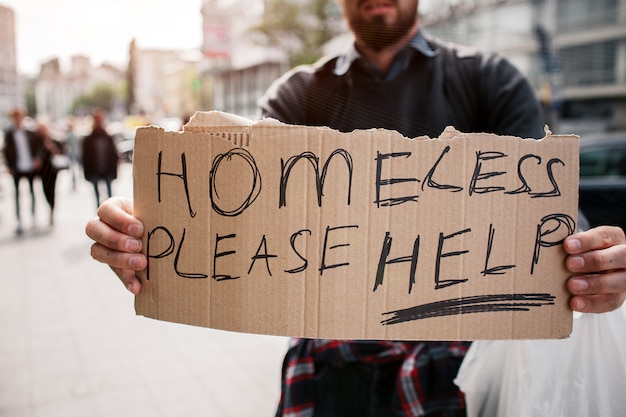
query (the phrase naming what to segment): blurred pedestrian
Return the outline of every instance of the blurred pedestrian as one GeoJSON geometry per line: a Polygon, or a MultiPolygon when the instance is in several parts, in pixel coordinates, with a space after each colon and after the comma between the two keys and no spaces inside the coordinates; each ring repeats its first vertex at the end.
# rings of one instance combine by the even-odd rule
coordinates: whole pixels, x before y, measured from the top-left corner
{"type": "Polygon", "coordinates": [[[69,118],[66,133],[66,149],[69,160],[69,169],[72,185],[72,190],[76,190],[76,183],[79,170],[81,165],[82,155],[82,137],[76,133],[76,123],[75,118],[71,117],[69,118]]]}
{"type": "Polygon", "coordinates": [[[51,227],[54,223],[54,214],[56,195],[56,185],[59,169],[66,167],[55,165],[55,156],[63,156],[63,152],[61,144],[54,139],[51,133],[49,125],[47,121],[39,121],[36,132],[43,140],[43,148],[41,160],[41,166],[37,173],[41,180],[45,197],[50,209],[49,224],[51,227]]]}
{"type": "Polygon", "coordinates": [[[35,176],[41,167],[44,148],[43,138],[35,132],[28,129],[24,126],[24,119],[27,112],[22,108],[16,107],[11,109],[8,115],[12,121],[12,126],[5,131],[5,141],[3,152],[6,164],[9,171],[13,177],[15,189],[15,204],[17,225],[16,234],[20,236],[23,232],[23,226],[20,207],[20,182],[24,177],[28,182],[31,199],[31,212],[33,224],[35,220],[35,202],[36,202],[33,183],[35,176]]]}
{"type": "Polygon", "coordinates": [[[100,206],[100,184],[104,183],[108,197],[112,196],[112,181],[117,178],[117,172],[119,157],[115,145],[113,137],[109,135],[105,128],[105,115],[102,111],[97,111],[92,114],[93,122],[93,128],[91,133],[84,138],[82,147],[83,163],[83,168],[85,179],[93,184],[96,200],[96,207],[100,206]]]}

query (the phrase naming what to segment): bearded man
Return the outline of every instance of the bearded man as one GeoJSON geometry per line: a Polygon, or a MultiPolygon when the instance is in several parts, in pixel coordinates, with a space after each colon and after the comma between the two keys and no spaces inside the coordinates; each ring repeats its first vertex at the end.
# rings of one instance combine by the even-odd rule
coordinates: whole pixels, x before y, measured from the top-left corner
{"type": "MultiPolygon", "coordinates": [[[[424,34],[418,24],[418,0],[340,0],[346,20],[355,38],[353,45],[341,54],[325,57],[313,65],[295,68],[275,82],[260,102],[260,115],[277,119],[285,123],[313,126],[326,126],[345,132],[357,129],[384,128],[398,131],[407,137],[439,136],[448,125],[464,132],[486,132],[530,138],[542,138],[544,134],[541,110],[530,85],[514,66],[503,57],[441,42],[424,34]]],[[[281,398],[276,415],[293,417],[418,416],[466,416],[464,396],[453,382],[470,343],[463,341],[439,342],[368,341],[308,339],[292,339],[283,366],[281,398]]],[[[566,286],[572,294],[569,306],[576,311],[601,313],[613,310],[623,305],[626,289],[626,239],[622,230],[616,227],[602,227],[568,236],[563,244],[568,256],[566,264],[572,275],[566,286]]],[[[115,197],[102,204],[96,218],[87,223],[86,232],[95,241],[90,252],[96,260],[110,265],[127,288],[136,295],[142,288],[134,272],[146,269],[148,259],[140,252],[144,226],[132,214],[132,201],[115,197]]]]}
{"type": "MultiPolygon", "coordinates": [[[[345,132],[357,129],[384,128],[398,131],[409,138],[425,135],[437,138],[448,125],[464,132],[485,132],[529,138],[541,138],[545,135],[542,112],[531,87],[523,75],[504,57],[442,42],[426,35],[419,27],[418,0],[341,0],[344,16],[354,36],[354,44],[341,54],[325,57],[313,65],[295,68],[274,83],[260,103],[261,116],[274,118],[286,123],[313,126],[327,126],[345,132]]],[[[281,398],[276,416],[465,416],[464,395],[453,382],[470,343],[464,341],[434,342],[357,341],[292,339],[283,366],[281,398]]]]}

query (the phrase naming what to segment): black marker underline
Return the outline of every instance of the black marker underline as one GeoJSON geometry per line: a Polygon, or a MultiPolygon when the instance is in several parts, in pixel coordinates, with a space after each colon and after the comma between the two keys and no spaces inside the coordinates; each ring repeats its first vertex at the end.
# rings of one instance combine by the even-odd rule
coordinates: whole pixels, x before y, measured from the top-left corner
{"type": "Polygon", "coordinates": [[[430,318],[474,313],[491,312],[520,311],[528,311],[532,308],[550,305],[554,305],[555,296],[545,293],[530,293],[528,294],[501,294],[474,296],[457,298],[435,302],[408,308],[383,313],[383,316],[388,315],[392,316],[380,322],[384,325],[389,325],[430,318]]]}

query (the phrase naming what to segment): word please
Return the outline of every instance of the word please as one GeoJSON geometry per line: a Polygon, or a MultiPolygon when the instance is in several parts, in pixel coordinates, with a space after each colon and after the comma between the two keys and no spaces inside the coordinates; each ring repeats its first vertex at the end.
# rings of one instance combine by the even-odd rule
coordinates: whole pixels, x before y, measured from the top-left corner
{"type": "MultiPolygon", "coordinates": [[[[260,268],[266,270],[254,276],[273,276],[272,261],[280,258],[279,253],[285,258],[295,254],[299,260],[299,264],[281,271],[287,274],[302,273],[310,267],[306,253],[302,253],[299,248],[308,246],[302,240],[314,233],[309,229],[302,229],[291,234],[288,246],[282,243],[271,247],[266,234],[259,238],[259,243],[254,253],[242,254],[237,251],[237,234],[216,234],[213,244],[214,250],[211,258],[212,271],[182,271],[178,263],[185,258],[187,228],[179,230],[176,237],[169,229],[163,226],[157,226],[148,233],[147,256],[155,261],[170,259],[175,275],[181,278],[200,279],[211,278],[217,281],[231,280],[242,278],[220,268],[220,262],[227,257],[237,257],[235,264],[248,266],[246,275],[251,275],[255,269],[260,268]],[[156,250],[153,245],[156,240],[158,247],[163,249],[156,250]]],[[[393,237],[388,231],[381,238],[381,249],[373,282],[373,292],[383,285],[385,269],[395,264],[404,263],[409,265],[407,293],[412,291],[420,263],[420,256],[422,252],[435,257],[434,269],[430,271],[422,271],[423,276],[431,276],[436,290],[468,281],[469,277],[443,277],[442,271],[445,259],[461,256],[475,256],[473,252],[477,253],[484,261],[482,269],[474,272],[483,276],[490,275],[502,275],[517,266],[513,264],[492,265],[490,260],[493,254],[496,231],[492,223],[487,230],[477,232],[469,228],[451,233],[438,232],[438,237],[429,241],[422,241],[422,236],[417,234],[410,248],[393,248],[393,237]],[[472,233],[484,233],[484,244],[478,247],[449,251],[446,247],[450,242],[472,233]],[[422,249],[427,245],[429,249],[422,249]]],[[[573,219],[565,214],[552,214],[542,218],[535,227],[537,231],[532,251],[527,257],[531,276],[534,272],[534,268],[539,262],[542,248],[548,248],[560,244],[566,236],[574,232],[575,224],[573,219]]],[[[325,228],[322,247],[317,267],[320,278],[327,270],[350,267],[349,256],[340,255],[338,260],[335,255],[338,249],[350,247],[350,240],[336,244],[333,234],[343,231],[358,233],[359,225],[345,225],[325,228]]],[[[150,267],[146,278],[150,280],[150,267]]]]}

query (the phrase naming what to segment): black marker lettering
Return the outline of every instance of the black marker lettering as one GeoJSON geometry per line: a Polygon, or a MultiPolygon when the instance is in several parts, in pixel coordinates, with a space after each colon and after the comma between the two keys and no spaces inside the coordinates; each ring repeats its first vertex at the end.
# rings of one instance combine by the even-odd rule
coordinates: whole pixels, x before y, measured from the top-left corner
{"type": "Polygon", "coordinates": [[[319,159],[313,152],[306,152],[289,158],[286,162],[281,158],[281,175],[279,195],[279,208],[287,206],[286,200],[287,186],[291,171],[298,162],[304,159],[310,163],[315,173],[315,179],[318,207],[322,207],[322,202],[323,190],[329,165],[332,160],[335,156],[342,156],[345,162],[348,170],[348,188],[347,205],[351,204],[351,193],[353,173],[353,162],[352,157],[349,152],[343,149],[336,149],[327,159],[323,167],[321,175],[319,169],[319,159]]]}
{"type": "Polygon", "coordinates": [[[215,247],[213,261],[213,273],[212,278],[217,281],[227,280],[240,278],[237,276],[235,277],[230,275],[222,274],[216,274],[217,269],[216,264],[217,258],[234,254],[237,252],[233,250],[222,252],[218,252],[218,244],[221,240],[228,239],[232,239],[236,237],[236,234],[230,234],[224,236],[216,235],[215,247]]]}
{"type": "Polygon", "coordinates": [[[490,224],[485,262],[485,266],[483,271],[480,272],[484,275],[482,276],[491,275],[501,275],[507,273],[503,271],[510,269],[515,268],[515,265],[502,265],[493,267],[489,267],[489,262],[491,254],[493,247],[493,243],[495,234],[495,230],[492,223],[490,224]]]}
{"type": "Polygon", "coordinates": [[[186,230],[184,227],[183,230],[179,246],[175,257],[174,264],[174,268],[177,275],[183,278],[200,279],[207,278],[208,275],[200,273],[190,273],[180,272],[178,269],[178,264],[180,256],[182,250],[185,237],[186,230]]]}
{"type": "Polygon", "coordinates": [[[526,159],[533,158],[537,160],[537,165],[541,164],[541,157],[533,154],[527,154],[520,158],[517,169],[518,177],[522,183],[520,187],[512,191],[505,192],[505,194],[513,195],[516,194],[529,193],[531,192],[531,188],[528,184],[523,174],[522,170],[522,166],[526,159]]]}
{"type": "Polygon", "coordinates": [[[441,259],[452,256],[458,256],[469,252],[469,250],[455,251],[453,252],[443,253],[443,247],[445,240],[449,239],[462,234],[472,231],[469,227],[468,229],[462,230],[446,236],[442,233],[439,234],[439,241],[438,245],[436,262],[435,273],[435,289],[441,289],[453,285],[462,283],[467,281],[469,279],[461,279],[441,280],[440,277],[441,263],[441,259]]]}
{"type": "Polygon", "coordinates": [[[308,260],[296,249],[295,244],[296,238],[306,232],[310,236],[312,231],[307,229],[303,229],[291,235],[290,239],[290,243],[291,247],[296,254],[304,263],[299,267],[287,270],[285,270],[286,273],[290,273],[292,274],[304,271],[308,265],[308,260]]]}
{"type": "Polygon", "coordinates": [[[248,271],[248,275],[249,275],[257,259],[264,259],[265,261],[267,271],[270,276],[272,275],[270,268],[268,258],[277,258],[277,255],[273,255],[268,254],[266,237],[267,236],[263,235],[261,242],[259,246],[255,255],[251,258],[252,260],[248,271]],[[260,252],[263,250],[263,253],[260,252]]]}
{"type": "MultiPolygon", "coordinates": [[[[148,232],[147,239],[147,245],[146,249],[147,257],[150,258],[158,259],[166,257],[173,253],[175,246],[175,242],[173,236],[168,229],[162,226],[160,226],[155,228],[148,232]],[[168,236],[169,240],[169,244],[167,248],[160,253],[155,255],[151,255],[151,241],[157,231],[163,231],[168,236]]],[[[146,271],[146,279],[149,280],[149,276],[150,268],[148,267],[146,271]]]]}
{"type": "Polygon", "coordinates": [[[443,190],[448,190],[452,192],[459,192],[463,190],[463,187],[451,185],[442,185],[435,182],[432,178],[436,169],[443,158],[445,154],[449,152],[451,146],[446,146],[442,152],[438,159],[430,170],[427,174],[422,183],[422,192],[426,184],[428,187],[443,190]]]}
{"type": "Polygon", "coordinates": [[[393,206],[409,202],[417,202],[418,195],[407,196],[383,199],[381,199],[381,186],[388,186],[399,183],[416,182],[420,181],[416,178],[398,178],[382,179],[382,167],[383,161],[392,158],[404,157],[407,158],[411,156],[411,152],[406,152],[381,154],[378,150],[376,160],[377,164],[376,169],[376,199],[374,202],[378,207],[385,206],[393,206]]]}
{"type": "Polygon", "coordinates": [[[179,174],[167,172],[162,172],[162,151],[160,151],[158,158],[157,183],[158,187],[158,202],[161,203],[161,175],[177,177],[183,180],[183,183],[188,206],[189,213],[192,218],[196,216],[196,212],[192,208],[190,198],[190,194],[188,185],[187,170],[186,157],[184,152],[181,155],[182,174],[179,174]]]}
{"type": "Polygon", "coordinates": [[[561,195],[561,193],[557,183],[554,177],[553,170],[552,166],[556,163],[559,163],[565,167],[565,163],[561,160],[557,158],[552,158],[547,164],[546,168],[548,177],[553,187],[553,190],[543,193],[530,193],[531,198],[546,197],[556,197],[561,195]]]}
{"type": "Polygon", "coordinates": [[[410,262],[411,264],[409,279],[409,286],[408,293],[410,294],[415,283],[416,269],[417,269],[420,243],[420,236],[418,235],[414,242],[412,254],[410,255],[393,259],[387,260],[391,250],[392,240],[389,232],[386,232],[382,248],[377,270],[374,288],[373,291],[376,291],[379,286],[383,283],[385,269],[385,265],[406,262],[410,262]]]}
{"type": "MultiPolygon", "coordinates": [[[[215,156],[209,176],[209,183],[210,197],[213,210],[219,215],[231,217],[237,216],[244,212],[255,200],[261,192],[262,185],[261,176],[253,156],[245,148],[235,148],[224,154],[220,154],[215,156]],[[241,203],[239,207],[229,210],[221,208],[217,203],[219,196],[215,179],[220,165],[224,160],[229,161],[234,157],[239,157],[248,165],[252,174],[252,180],[250,189],[248,195],[241,203]]],[[[241,175],[240,171],[237,175],[241,175]]]]}
{"type": "Polygon", "coordinates": [[[329,269],[336,268],[349,265],[349,262],[327,265],[326,262],[326,256],[328,251],[337,248],[350,246],[346,243],[330,246],[328,246],[328,240],[330,232],[343,229],[354,228],[358,228],[358,225],[345,225],[347,226],[332,227],[334,228],[328,227],[326,228],[321,263],[319,270],[320,272],[320,276],[323,275],[324,270],[329,269]]]}
{"type": "Polygon", "coordinates": [[[490,151],[486,152],[478,151],[476,154],[476,162],[474,172],[470,182],[469,191],[470,196],[474,193],[481,194],[504,190],[503,186],[497,186],[477,187],[477,182],[507,173],[505,171],[481,172],[483,163],[482,161],[486,161],[499,158],[506,157],[507,155],[501,152],[495,151],[490,151]]]}
{"type": "Polygon", "coordinates": [[[566,214],[558,214],[545,215],[537,226],[536,240],[533,254],[530,274],[534,275],[534,267],[539,263],[540,251],[542,247],[552,247],[561,244],[566,237],[574,233],[575,229],[575,222],[573,218],[566,214]],[[556,233],[564,227],[566,230],[561,230],[556,237],[556,239],[548,240],[546,239],[551,235],[556,233]]]}

